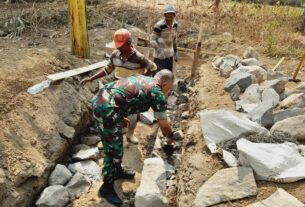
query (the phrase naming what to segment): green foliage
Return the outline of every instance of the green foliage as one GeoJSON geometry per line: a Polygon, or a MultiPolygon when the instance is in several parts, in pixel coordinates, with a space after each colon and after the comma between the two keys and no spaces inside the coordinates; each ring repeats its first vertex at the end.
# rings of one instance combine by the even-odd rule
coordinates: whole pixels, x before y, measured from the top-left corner
{"type": "Polygon", "coordinates": [[[274,20],[269,23],[265,24],[264,29],[266,34],[264,40],[265,46],[267,50],[268,54],[272,55],[270,56],[275,56],[277,51],[277,45],[279,41],[278,42],[277,35],[277,31],[280,25],[278,21],[274,19],[274,20]]]}

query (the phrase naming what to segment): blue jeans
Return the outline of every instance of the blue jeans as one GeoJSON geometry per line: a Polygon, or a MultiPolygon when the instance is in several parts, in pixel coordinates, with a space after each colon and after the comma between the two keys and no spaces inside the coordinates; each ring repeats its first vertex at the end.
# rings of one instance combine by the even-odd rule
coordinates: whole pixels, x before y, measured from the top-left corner
{"type": "Polygon", "coordinates": [[[171,58],[162,59],[154,58],[154,62],[156,63],[157,67],[157,72],[158,72],[163,69],[167,69],[171,71],[173,71],[173,57],[169,57],[171,58]]]}

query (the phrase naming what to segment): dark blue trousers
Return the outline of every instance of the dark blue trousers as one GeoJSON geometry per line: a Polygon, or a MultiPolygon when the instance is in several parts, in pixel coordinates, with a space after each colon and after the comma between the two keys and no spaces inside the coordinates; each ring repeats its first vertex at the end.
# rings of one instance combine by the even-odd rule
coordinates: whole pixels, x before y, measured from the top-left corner
{"type": "Polygon", "coordinates": [[[171,71],[173,71],[173,57],[169,57],[171,58],[162,59],[154,58],[154,62],[156,63],[157,67],[157,72],[163,69],[167,69],[171,71]]]}

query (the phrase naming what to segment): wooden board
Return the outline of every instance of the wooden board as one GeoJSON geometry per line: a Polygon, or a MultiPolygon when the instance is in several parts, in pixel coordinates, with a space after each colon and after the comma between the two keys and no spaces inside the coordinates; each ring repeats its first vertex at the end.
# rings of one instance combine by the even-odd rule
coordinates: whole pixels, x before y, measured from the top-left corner
{"type": "Polygon", "coordinates": [[[100,62],[87,66],[71,70],[54,74],[48,75],[47,78],[52,81],[55,81],[63,79],[77,75],[101,68],[106,67],[108,63],[109,62],[105,60],[105,61],[100,62]]]}

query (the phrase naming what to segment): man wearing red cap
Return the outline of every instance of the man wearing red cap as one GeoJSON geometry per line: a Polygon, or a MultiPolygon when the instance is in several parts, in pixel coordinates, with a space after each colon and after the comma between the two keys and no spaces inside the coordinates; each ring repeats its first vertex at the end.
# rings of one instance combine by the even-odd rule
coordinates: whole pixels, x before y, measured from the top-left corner
{"type": "MultiPolygon", "coordinates": [[[[132,40],[131,35],[129,31],[125,29],[119,29],[114,33],[113,38],[113,45],[116,49],[111,55],[107,67],[103,69],[91,77],[84,78],[81,82],[82,85],[93,80],[107,76],[106,82],[111,82],[122,78],[126,78],[131,75],[140,74],[146,75],[148,76],[153,74],[157,70],[157,66],[151,61],[138,51],[132,46],[132,40]]],[[[128,129],[126,136],[129,141],[136,144],[138,143],[138,139],[134,135],[134,130],[135,130],[138,117],[137,115],[132,115],[131,117],[127,117],[132,121],[128,129]]]]}

